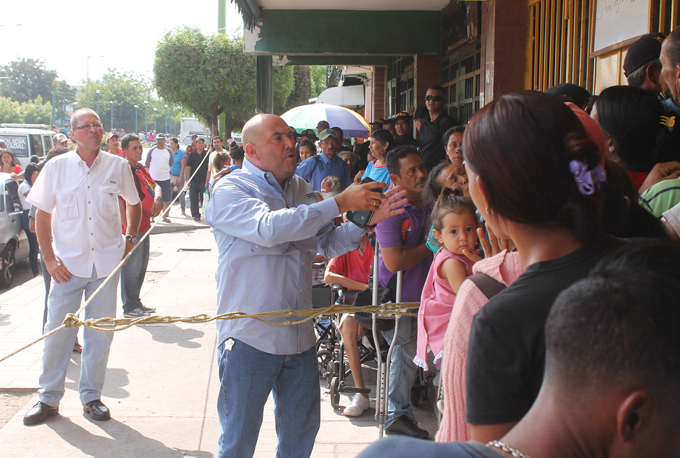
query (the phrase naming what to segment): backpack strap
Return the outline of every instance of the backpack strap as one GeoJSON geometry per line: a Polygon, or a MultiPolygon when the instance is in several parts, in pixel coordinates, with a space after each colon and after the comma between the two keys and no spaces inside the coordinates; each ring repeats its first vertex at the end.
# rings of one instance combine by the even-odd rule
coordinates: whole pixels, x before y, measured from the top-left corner
{"type": "Polygon", "coordinates": [[[471,280],[489,300],[502,291],[506,289],[506,285],[483,273],[477,273],[470,276],[466,278],[471,280]]]}

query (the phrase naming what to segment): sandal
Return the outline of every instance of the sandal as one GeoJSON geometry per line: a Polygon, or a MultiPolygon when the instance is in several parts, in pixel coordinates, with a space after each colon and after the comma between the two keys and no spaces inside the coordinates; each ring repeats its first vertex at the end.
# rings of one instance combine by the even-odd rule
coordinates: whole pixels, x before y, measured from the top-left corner
{"type": "Polygon", "coordinates": [[[164,219],[163,217],[163,222],[166,223],[171,223],[171,220],[169,218],[165,217],[164,219]]]}

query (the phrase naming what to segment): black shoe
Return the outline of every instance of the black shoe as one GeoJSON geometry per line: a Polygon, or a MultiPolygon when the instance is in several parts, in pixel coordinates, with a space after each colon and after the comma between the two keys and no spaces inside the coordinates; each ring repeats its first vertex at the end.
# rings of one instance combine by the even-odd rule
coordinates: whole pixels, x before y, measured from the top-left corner
{"type": "Polygon", "coordinates": [[[201,217],[194,217],[193,219],[196,221],[200,221],[201,219],[201,217]]]}
{"type": "Polygon", "coordinates": [[[84,412],[89,414],[92,419],[98,421],[105,421],[110,419],[111,417],[109,409],[99,400],[93,400],[83,405],[84,412]]]}
{"type": "Polygon", "coordinates": [[[388,435],[403,435],[423,439],[427,438],[430,434],[425,430],[419,428],[417,422],[408,415],[402,415],[395,420],[390,426],[385,429],[385,433],[388,435]]]}
{"type": "Polygon", "coordinates": [[[40,401],[32,407],[26,414],[23,419],[24,425],[36,425],[42,423],[50,416],[57,415],[59,410],[58,406],[54,407],[48,405],[40,401]]]}

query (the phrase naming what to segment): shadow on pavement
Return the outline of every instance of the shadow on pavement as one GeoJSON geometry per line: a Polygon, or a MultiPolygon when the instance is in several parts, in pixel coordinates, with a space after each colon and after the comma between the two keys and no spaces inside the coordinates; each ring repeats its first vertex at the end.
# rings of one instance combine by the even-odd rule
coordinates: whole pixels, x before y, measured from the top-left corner
{"type": "Polygon", "coordinates": [[[213,458],[213,453],[194,450],[185,450],[168,447],[160,441],[146,437],[127,425],[114,419],[104,422],[91,421],[110,437],[105,437],[93,435],[85,429],[77,425],[65,417],[59,417],[57,421],[49,421],[45,424],[50,428],[61,438],[86,455],[102,458],[137,457],[182,457],[213,458]]]}
{"type": "Polygon", "coordinates": [[[181,347],[186,348],[200,348],[201,344],[192,340],[196,339],[200,339],[206,334],[201,331],[193,329],[184,329],[172,324],[168,325],[154,326],[140,326],[140,328],[148,332],[152,335],[153,340],[161,343],[172,344],[176,344],[181,347]]]}

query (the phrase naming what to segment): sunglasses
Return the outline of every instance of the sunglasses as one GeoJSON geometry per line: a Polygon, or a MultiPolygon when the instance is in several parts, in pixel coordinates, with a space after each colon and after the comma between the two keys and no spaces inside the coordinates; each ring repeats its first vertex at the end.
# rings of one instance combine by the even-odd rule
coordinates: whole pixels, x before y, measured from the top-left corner
{"type": "Polygon", "coordinates": [[[425,97],[426,101],[433,101],[438,102],[443,101],[443,97],[441,96],[433,96],[429,95],[425,97]]]}

